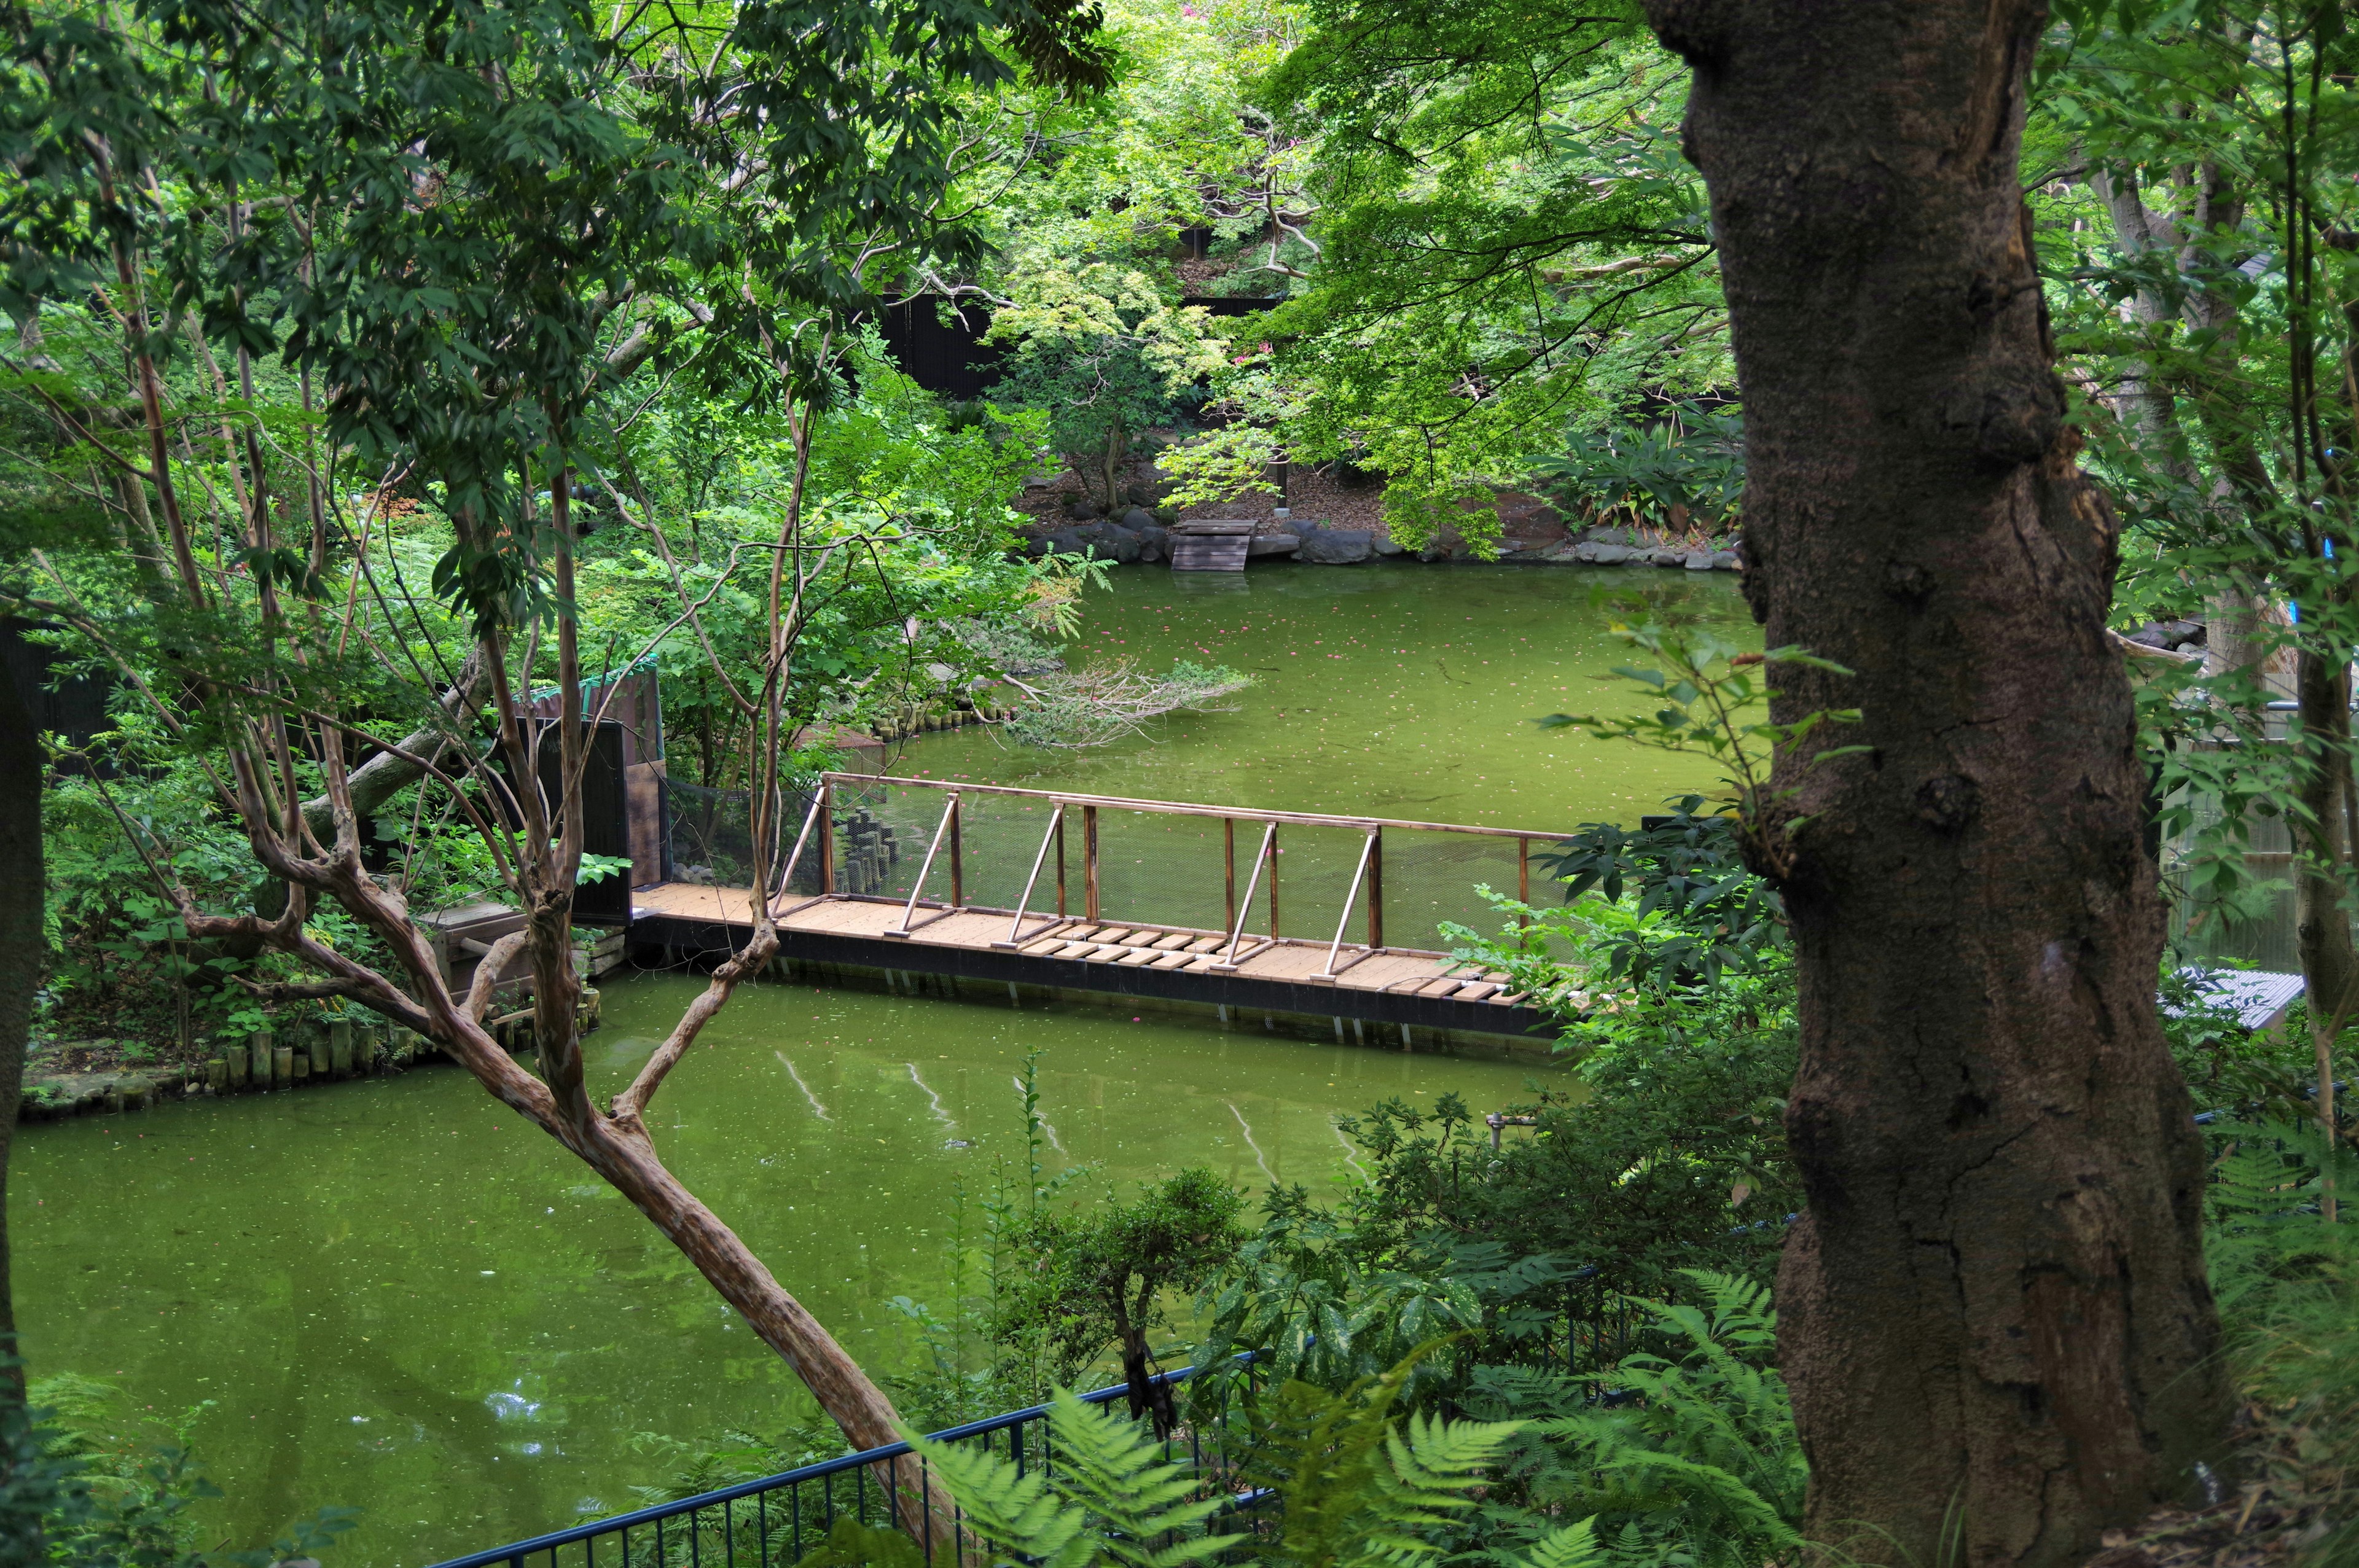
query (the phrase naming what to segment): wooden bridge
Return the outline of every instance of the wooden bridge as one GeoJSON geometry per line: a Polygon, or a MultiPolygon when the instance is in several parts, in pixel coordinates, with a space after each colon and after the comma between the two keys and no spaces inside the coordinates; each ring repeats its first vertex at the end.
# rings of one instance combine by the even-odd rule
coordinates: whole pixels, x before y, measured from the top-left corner
{"type": "MultiPolygon", "coordinates": [[[[1474,892],[1482,881],[1528,900],[1531,849],[1565,834],[1208,806],[925,780],[831,773],[809,808],[771,903],[784,965],[809,979],[879,979],[893,989],[1021,998],[1026,989],[1216,1011],[1225,1022],[1260,1023],[1393,1044],[1469,1035],[1544,1044],[1554,1032],[1506,974],[1453,961],[1438,944],[1441,921],[1494,929],[1499,921],[1474,892]]],[[[673,881],[635,891],[628,943],[678,960],[718,957],[741,946],[752,927],[753,889],[673,881]]]]}

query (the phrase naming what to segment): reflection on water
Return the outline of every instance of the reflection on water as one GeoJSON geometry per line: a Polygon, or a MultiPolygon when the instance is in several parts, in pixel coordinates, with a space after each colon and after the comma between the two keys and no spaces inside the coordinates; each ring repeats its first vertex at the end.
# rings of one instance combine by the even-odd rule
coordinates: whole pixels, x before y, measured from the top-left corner
{"type": "MultiPolygon", "coordinates": [[[[332,1501],[366,1509],[334,1560],[352,1568],[415,1564],[636,1504],[630,1487],[669,1478],[636,1433],[715,1439],[731,1427],[766,1431],[805,1408],[794,1379],[642,1219],[565,1153],[449,1066],[381,1082],[167,1107],[139,1117],[29,1127],[19,1138],[10,1187],[19,1307],[35,1375],[67,1369],[110,1379],[162,1419],[207,1400],[190,1436],[230,1499],[209,1507],[237,1544],[264,1542],[296,1514],[332,1501]]],[[[1125,1183],[1203,1162],[1251,1190],[1278,1180],[1327,1188],[1356,1156],[1334,1118],[1394,1095],[1419,1104],[1456,1089],[1478,1110],[1504,1102],[1545,1065],[1362,1049],[1069,1008],[1031,1011],[775,986],[742,990],[662,1090],[648,1118],[671,1164],[863,1359],[890,1368],[914,1349],[891,1297],[941,1298],[955,1183],[978,1193],[999,1162],[1021,1157],[1020,1064],[1038,1045],[1054,1166],[1086,1162],[1125,1183]]],[[[606,1028],[589,1040],[595,1093],[619,1090],[695,990],[687,979],[644,976],[608,989],[606,1028]]]]}

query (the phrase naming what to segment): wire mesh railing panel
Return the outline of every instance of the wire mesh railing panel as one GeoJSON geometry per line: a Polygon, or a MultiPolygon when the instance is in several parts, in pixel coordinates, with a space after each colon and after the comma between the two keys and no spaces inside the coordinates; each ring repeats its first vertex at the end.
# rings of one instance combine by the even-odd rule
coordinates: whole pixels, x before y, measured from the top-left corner
{"type": "Polygon", "coordinates": [[[666,823],[675,879],[738,888],[750,885],[753,861],[749,793],[742,790],[719,790],[668,780],[665,786],[666,823]]]}
{"type": "MultiPolygon", "coordinates": [[[[1334,938],[1369,837],[1364,828],[1286,823],[1278,828],[1273,866],[1264,873],[1276,872],[1278,935],[1290,939],[1330,944],[1334,938]]],[[[1344,935],[1345,944],[1358,944],[1366,941],[1366,889],[1362,889],[1344,935]]]]}
{"type": "MultiPolygon", "coordinates": [[[[1510,838],[1396,828],[1386,828],[1383,842],[1383,888],[1386,945],[1396,947],[1446,951],[1452,944],[1440,932],[1443,921],[1457,923],[1485,935],[1496,935],[1507,922],[1483,899],[1478,890],[1484,885],[1512,899],[1519,888],[1519,840],[1510,838]]],[[[1547,898],[1545,886],[1535,888],[1534,902],[1547,898]]],[[[1536,848],[1546,848],[1547,840],[1533,840],[1536,848]]]]}
{"type": "MultiPolygon", "coordinates": [[[[960,796],[959,828],[961,903],[1012,911],[1022,896],[1037,859],[1041,871],[1028,909],[1055,911],[1056,859],[1054,842],[1047,843],[1048,854],[1041,854],[1049,827],[1056,815],[1054,802],[1037,796],[970,794],[960,796]]],[[[951,887],[949,865],[938,863],[927,897],[948,900],[951,887]]]]}
{"type": "MultiPolygon", "coordinates": [[[[1068,810],[1076,847],[1093,821],[1096,837],[1097,907],[1101,920],[1213,931],[1225,929],[1228,920],[1223,820],[1213,817],[1131,811],[1101,806],[1085,815],[1080,806],[1068,810]]],[[[1240,821],[1235,825],[1236,896],[1243,898],[1251,857],[1258,842],[1259,824],[1240,821]]],[[[1083,902],[1074,900],[1072,913],[1086,913],[1083,902]]]]}
{"type": "MultiPolygon", "coordinates": [[[[665,822],[674,880],[725,887],[749,887],[755,865],[750,791],[711,788],[669,780],[664,785],[665,822]]],[[[774,879],[783,871],[806,819],[812,797],[791,790],[784,798],[770,848],[771,874],[774,879]]],[[[803,860],[797,865],[791,891],[813,895],[820,891],[816,845],[806,845],[803,860]]]]}
{"type": "MultiPolygon", "coordinates": [[[[854,790],[839,785],[831,794],[834,892],[906,899],[916,880],[947,801],[940,792],[869,784],[854,790]]],[[[947,860],[942,886],[947,887],[947,860]]]]}

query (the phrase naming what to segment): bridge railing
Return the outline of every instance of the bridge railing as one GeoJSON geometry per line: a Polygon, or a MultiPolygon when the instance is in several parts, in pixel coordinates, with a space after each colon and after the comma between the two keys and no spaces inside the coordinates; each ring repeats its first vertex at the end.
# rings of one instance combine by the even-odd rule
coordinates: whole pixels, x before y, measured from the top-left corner
{"type": "MultiPolygon", "coordinates": [[[[945,1526],[914,1499],[925,1494],[929,1469],[907,1443],[896,1443],[448,1560],[432,1568],[788,1568],[819,1545],[841,1517],[909,1535],[938,1568],[988,1562],[988,1554],[951,1521],[945,1526]]],[[[1048,1422],[1049,1407],[1040,1404],[931,1433],[932,1442],[979,1444],[1026,1469],[1054,1469],[1058,1460],[1048,1422]]],[[[1164,1444],[1167,1457],[1186,1454],[1203,1487],[1229,1492],[1242,1509],[1265,1500],[1236,1482],[1237,1456],[1229,1451],[1225,1387],[1207,1417],[1184,1422],[1164,1444]]],[[[1126,1396],[1126,1386],[1117,1385],[1080,1396],[1086,1403],[1102,1406],[1126,1396]]],[[[1182,1367],[1157,1375],[1156,1382],[1173,1385],[1191,1376],[1196,1368],[1182,1367]]],[[[1233,1363],[1242,1376],[1255,1376],[1249,1352],[1233,1363]]]]}
{"type": "Polygon", "coordinates": [[[1008,914],[1011,939],[1047,930],[1054,920],[1134,924],[1221,934],[1239,957],[1269,940],[1326,945],[1337,965],[1375,951],[1434,953],[1445,949],[1444,920],[1491,932],[1502,923],[1476,891],[1480,886],[1528,902],[1533,892],[1532,853],[1569,836],[1557,832],[1201,805],[932,780],[828,773],[804,869],[816,859],[816,884],[840,895],[903,901],[910,925],[954,908],[1008,914]]]}

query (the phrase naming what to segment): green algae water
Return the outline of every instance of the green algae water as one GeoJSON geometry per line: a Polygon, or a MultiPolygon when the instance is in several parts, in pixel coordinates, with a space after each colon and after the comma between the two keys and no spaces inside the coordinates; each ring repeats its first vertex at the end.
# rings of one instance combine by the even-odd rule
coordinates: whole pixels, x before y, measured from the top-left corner
{"type": "MultiPolygon", "coordinates": [[[[8,1183],[16,1300],[30,1370],[105,1379],[158,1439],[185,1416],[188,1440],[227,1498],[201,1507],[212,1543],[262,1544],[296,1515],[332,1502],[364,1510],[330,1568],[410,1566],[633,1507],[678,1472],[679,1445],[714,1446],[733,1429],[769,1433],[811,1408],[792,1377],[646,1223],[560,1149],[449,1065],[381,1081],[168,1106],[143,1115],[25,1128],[8,1183]]],[[[1016,1074],[1037,1046],[1052,1163],[1126,1184],[1202,1162],[1251,1190],[1278,1180],[1332,1193],[1358,1157],[1336,1119],[1391,1096],[1419,1104],[1455,1091],[1480,1112],[1519,1094],[1545,1061],[1402,1053],[1202,1027],[1092,1007],[1004,1008],[771,984],[742,990],[659,1095],[650,1121],[667,1160],[862,1360],[885,1372],[910,1366],[919,1347],[894,1297],[945,1303],[956,1194],[978,1195],[1024,1152],[1016,1074]]],[[[1709,784],[1708,767],[1534,728],[1537,715],[1608,706],[1620,652],[1586,592],[1593,579],[1641,589],[1664,612],[1749,631],[1732,584],[1696,574],[1374,566],[1347,569],[1280,568],[1220,580],[1129,570],[1092,600],[1073,657],[1224,662],[1256,676],[1232,712],[1176,717],[1147,742],[1046,756],[1013,752],[972,731],[929,738],[897,760],[906,772],[1098,792],[1547,829],[1636,815],[1666,795],[1709,784]]],[[[594,1093],[619,1089],[698,989],[688,977],[641,975],[608,987],[605,1028],[586,1042],[594,1093]]]]}
{"type": "Polygon", "coordinates": [[[1158,744],[1128,742],[1082,752],[1019,750],[985,728],[928,736],[906,747],[895,768],[904,774],[1179,801],[1556,831],[1594,821],[1632,821],[1669,795],[1713,784],[1708,762],[1536,725],[1544,715],[1635,711],[1636,688],[1613,672],[1635,659],[1610,630],[1615,611],[1595,595],[1640,600],[1659,622],[1705,626],[1745,646],[1760,641],[1731,575],[1661,569],[1380,563],[1351,568],[1259,567],[1240,575],[1135,569],[1113,572],[1108,592],[1092,597],[1081,634],[1063,650],[1075,665],[1128,657],[1147,672],[1168,669],[1174,658],[1234,668],[1256,683],[1213,712],[1176,715],[1157,724],[1158,744]]]}
{"type": "MultiPolygon", "coordinates": [[[[142,1115],[32,1127],[18,1140],[9,1184],[19,1319],[35,1376],[67,1369],[115,1383],[157,1423],[200,1406],[189,1440],[228,1498],[206,1517],[237,1545],[266,1541],[294,1515],[330,1502],[365,1509],[335,1564],[417,1564],[641,1504],[632,1486],[669,1482],[678,1456],[656,1439],[717,1442],[731,1428],[766,1433],[810,1409],[793,1378],[654,1230],[560,1148],[448,1065],[387,1080],[168,1106],[142,1115]]],[[[1001,1159],[1020,1170],[1025,1148],[1016,1074],[1036,1046],[1052,1168],[1085,1163],[1124,1184],[1204,1162],[1249,1190],[1284,1180],[1331,1193],[1355,1154],[1334,1119],[1391,1096],[1423,1104],[1453,1090],[1480,1110],[1515,1097],[1545,1063],[1404,1053],[1214,1030],[1084,1007],[1033,1011],[771,985],[743,990],[664,1087],[649,1118],[666,1159],[863,1361],[884,1371],[909,1366],[918,1345],[893,1297],[945,1303],[955,1186],[980,1195],[1001,1159]]],[[[651,974],[609,989],[606,1026],[587,1041],[595,1094],[619,1090],[700,985],[651,974]]]]}

